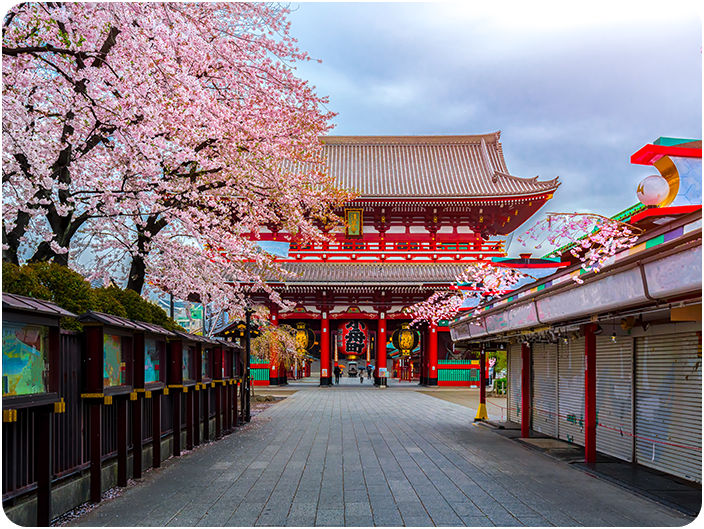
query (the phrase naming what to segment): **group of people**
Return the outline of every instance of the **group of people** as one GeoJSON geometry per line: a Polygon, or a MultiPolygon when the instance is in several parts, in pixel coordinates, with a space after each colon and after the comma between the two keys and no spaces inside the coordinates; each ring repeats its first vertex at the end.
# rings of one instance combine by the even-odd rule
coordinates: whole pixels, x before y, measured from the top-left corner
{"type": "MultiPolygon", "coordinates": [[[[371,380],[372,373],[374,368],[371,364],[367,364],[366,368],[359,368],[359,375],[360,383],[363,383],[365,373],[367,374],[367,378],[371,380]]],[[[333,372],[335,379],[335,384],[339,384],[342,371],[341,367],[338,365],[336,365],[333,370],[333,372]]]]}

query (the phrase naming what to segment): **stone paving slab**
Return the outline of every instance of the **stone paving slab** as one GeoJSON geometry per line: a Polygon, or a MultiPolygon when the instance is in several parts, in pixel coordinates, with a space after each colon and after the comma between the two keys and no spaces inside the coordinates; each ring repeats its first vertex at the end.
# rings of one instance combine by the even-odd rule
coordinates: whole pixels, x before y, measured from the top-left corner
{"type": "Polygon", "coordinates": [[[473,424],[474,410],[407,387],[383,390],[369,385],[342,384],[332,388],[303,386],[224,439],[168,461],[162,469],[147,473],[141,482],[71,523],[76,526],[325,526],[552,526],[684,526],[693,518],[579,470],[473,424]]]}

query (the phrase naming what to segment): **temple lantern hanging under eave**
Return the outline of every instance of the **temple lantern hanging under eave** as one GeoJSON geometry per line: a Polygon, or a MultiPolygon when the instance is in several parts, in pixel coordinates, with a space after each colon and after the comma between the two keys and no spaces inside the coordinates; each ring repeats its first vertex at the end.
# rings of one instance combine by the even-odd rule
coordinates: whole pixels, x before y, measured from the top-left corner
{"type": "Polygon", "coordinates": [[[342,321],[339,328],[338,341],[338,352],[345,354],[349,360],[354,360],[366,354],[369,343],[368,325],[364,321],[358,320],[342,321]]]}

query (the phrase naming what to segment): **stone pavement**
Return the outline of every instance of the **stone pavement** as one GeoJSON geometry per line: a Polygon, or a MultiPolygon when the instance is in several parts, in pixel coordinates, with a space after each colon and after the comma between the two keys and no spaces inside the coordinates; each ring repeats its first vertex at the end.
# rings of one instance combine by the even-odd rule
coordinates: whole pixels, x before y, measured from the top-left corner
{"type": "MultiPolygon", "coordinates": [[[[291,384],[286,390],[301,388],[228,437],[187,454],[158,471],[146,473],[144,480],[71,524],[82,526],[398,526],[681,526],[692,522],[692,518],[567,465],[473,424],[473,409],[430,396],[416,385],[396,385],[386,390],[343,378],[343,385],[323,389],[310,384],[291,384]]],[[[277,389],[255,388],[259,394],[277,394],[277,389]]]]}

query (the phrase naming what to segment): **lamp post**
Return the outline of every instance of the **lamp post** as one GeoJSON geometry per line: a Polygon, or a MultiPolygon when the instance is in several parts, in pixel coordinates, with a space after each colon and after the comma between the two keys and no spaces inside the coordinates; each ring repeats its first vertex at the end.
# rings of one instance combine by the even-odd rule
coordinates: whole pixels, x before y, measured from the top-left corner
{"type": "Polygon", "coordinates": [[[245,321],[246,325],[245,330],[245,347],[246,357],[245,374],[244,381],[246,394],[245,401],[245,422],[250,422],[251,418],[250,389],[250,367],[251,359],[250,355],[251,351],[250,336],[250,329],[252,309],[248,306],[245,309],[245,321]]]}

